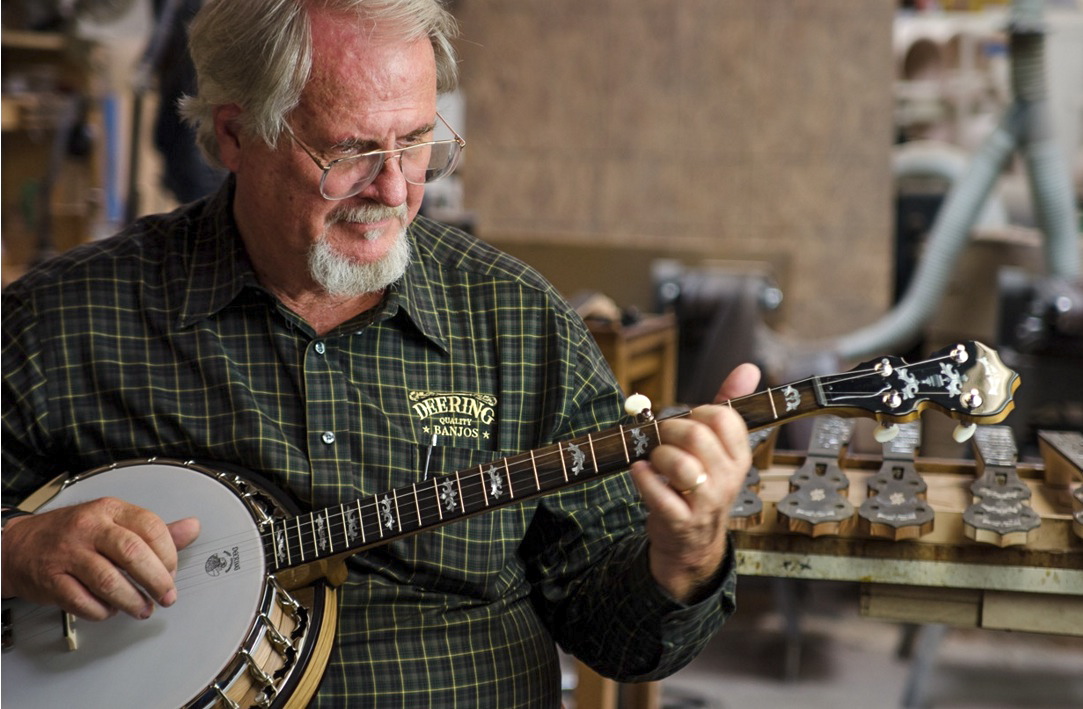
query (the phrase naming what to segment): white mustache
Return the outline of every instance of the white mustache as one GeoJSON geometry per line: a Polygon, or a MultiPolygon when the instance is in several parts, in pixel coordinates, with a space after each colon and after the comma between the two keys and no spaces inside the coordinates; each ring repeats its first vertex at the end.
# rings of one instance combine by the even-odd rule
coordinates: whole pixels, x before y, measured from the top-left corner
{"type": "Polygon", "coordinates": [[[405,220],[407,213],[406,204],[395,207],[390,207],[382,205],[367,205],[351,207],[345,207],[330,214],[328,218],[328,224],[345,223],[369,224],[389,219],[405,220]]]}

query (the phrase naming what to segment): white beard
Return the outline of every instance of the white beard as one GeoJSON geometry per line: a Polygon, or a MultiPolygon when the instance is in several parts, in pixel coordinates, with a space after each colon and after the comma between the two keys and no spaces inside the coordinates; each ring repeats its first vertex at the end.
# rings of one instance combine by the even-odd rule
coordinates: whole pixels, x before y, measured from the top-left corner
{"type": "MultiPolygon", "coordinates": [[[[357,263],[334,251],[327,241],[326,234],[314,243],[308,253],[308,265],[310,273],[316,282],[330,295],[342,297],[355,297],[384,290],[403,276],[410,261],[411,249],[404,225],[397,235],[390,251],[377,262],[357,263]]],[[[396,208],[370,206],[354,208],[334,213],[329,222],[367,223],[395,217],[405,222],[406,207],[396,208]]]]}

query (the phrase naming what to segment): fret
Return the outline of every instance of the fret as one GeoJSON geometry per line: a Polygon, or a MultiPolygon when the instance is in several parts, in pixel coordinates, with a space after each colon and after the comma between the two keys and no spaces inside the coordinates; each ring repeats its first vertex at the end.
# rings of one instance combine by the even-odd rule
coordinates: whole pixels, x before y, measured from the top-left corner
{"type": "Polygon", "coordinates": [[[826,407],[826,400],[827,402],[826,394],[824,390],[821,378],[817,376],[812,376],[812,386],[815,402],[821,407],[826,407]]]}
{"type": "Polygon", "coordinates": [[[392,493],[393,504],[395,512],[395,522],[398,527],[400,532],[403,531],[397,493],[398,490],[392,489],[391,493],[392,493]]]}
{"type": "Polygon", "coordinates": [[[283,521],[282,528],[282,535],[284,544],[286,549],[287,561],[290,565],[297,563],[295,560],[294,546],[292,538],[291,526],[296,523],[296,518],[283,521]]]}
{"type": "Polygon", "coordinates": [[[489,477],[487,484],[483,476],[482,480],[483,490],[487,488],[486,495],[486,504],[489,505],[489,494],[496,501],[498,505],[503,503],[499,499],[504,493],[504,483],[506,480],[506,473],[503,474],[499,472],[497,466],[498,462],[490,463],[488,470],[484,471],[489,477]]]}
{"type": "Polygon", "coordinates": [[[597,474],[598,470],[597,458],[595,452],[593,440],[591,434],[587,434],[587,440],[590,450],[595,473],[597,474]]]}
{"type": "Polygon", "coordinates": [[[357,529],[358,522],[352,509],[348,507],[345,504],[340,506],[340,517],[343,536],[347,549],[354,547],[356,539],[359,533],[357,529]]]}
{"type": "Polygon", "coordinates": [[[361,529],[361,543],[365,543],[365,517],[361,513],[361,498],[357,497],[357,527],[361,529]]]}
{"type": "Polygon", "coordinates": [[[482,490],[484,503],[486,507],[489,507],[489,502],[486,487],[484,474],[484,470],[483,466],[479,464],[478,468],[478,472],[480,484],[482,490]]]}
{"type": "MultiPolygon", "coordinates": [[[[452,475],[439,476],[434,482],[436,489],[436,498],[437,504],[440,510],[441,519],[443,519],[443,511],[453,512],[460,506],[461,492],[461,487],[456,488],[452,475]]],[[[456,472],[455,477],[459,475],[456,472]]]]}
{"type": "Polygon", "coordinates": [[[339,520],[342,527],[342,537],[345,541],[345,546],[344,551],[357,547],[359,534],[358,529],[358,523],[352,506],[342,505],[339,520]]]}
{"type": "MultiPolygon", "coordinates": [[[[273,518],[270,523],[270,527],[269,531],[272,556],[278,566],[281,567],[281,560],[283,551],[279,539],[280,529],[273,518]]],[[[287,564],[288,562],[288,553],[287,555],[287,564]]]]}
{"type": "Polygon", "coordinates": [[[455,474],[459,490],[459,505],[464,515],[469,514],[474,511],[467,509],[467,505],[470,500],[470,482],[474,476],[466,471],[460,471],[455,474]]]}
{"type": "Polygon", "coordinates": [[[291,564],[291,552],[288,540],[288,522],[284,521],[276,528],[274,521],[272,527],[273,542],[275,550],[275,560],[280,559],[284,549],[286,558],[286,565],[291,564]]]}
{"type": "Polygon", "coordinates": [[[628,448],[628,440],[622,427],[621,442],[624,448],[625,464],[629,464],[635,460],[643,460],[647,458],[651,449],[660,442],[659,430],[656,422],[654,426],[656,442],[652,443],[645,431],[643,426],[638,426],[627,430],[630,435],[635,446],[634,450],[630,452],[628,448]]]}
{"type": "Polygon", "coordinates": [[[341,533],[340,546],[344,544],[343,550],[348,550],[350,547],[348,523],[348,512],[344,505],[339,505],[337,512],[330,512],[331,508],[328,508],[329,514],[329,533],[334,540],[337,534],[341,533]],[[334,531],[335,524],[339,526],[339,531],[334,531]]]}
{"type": "Polygon", "coordinates": [[[323,530],[323,535],[326,540],[329,547],[329,550],[333,555],[334,551],[333,536],[331,532],[331,519],[329,513],[325,510],[322,517],[325,527],[323,530]]]}
{"type": "Polygon", "coordinates": [[[562,461],[560,448],[559,444],[553,444],[537,451],[537,455],[541,465],[541,475],[545,478],[544,489],[558,489],[567,484],[568,480],[563,477],[562,466],[558,468],[557,462],[562,461]],[[553,459],[555,454],[556,460],[553,459]]]}
{"type": "Polygon", "coordinates": [[[269,561],[273,561],[277,568],[280,564],[279,554],[276,541],[277,541],[274,523],[273,519],[269,520],[270,528],[261,534],[261,538],[264,548],[264,555],[269,561]]]}
{"type": "Polygon", "coordinates": [[[509,495],[511,499],[515,499],[515,494],[514,487],[512,483],[512,478],[510,469],[508,461],[508,458],[504,458],[503,461],[505,469],[507,482],[508,483],[509,495]]]}
{"type": "Polygon", "coordinates": [[[558,442],[557,446],[558,450],[558,454],[561,464],[563,475],[565,482],[569,482],[566,460],[565,460],[563,444],[558,442]]]}
{"type": "Polygon", "coordinates": [[[379,502],[378,495],[373,495],[374,505],[374,511],[376,512],[377,522],[377,527],[379,531],[381,540],[384,536],[384,526],[380,518],[380,507],[379,502]]]}
{"type": "Polygon", "coordinates": [[[342,504],[338,505],[338,513],[330,517],[332,529],[337,524],[342,537],[340,543],[344,552],[350,549],[350,510],[342,504]]]}
{"type": "Polygon", "coordinates": [[[276,544],[274,521],[272,518],[269,522],[270,528],[261,532],[261,540],[264,558],[273,563],[275,568],[280,567],[280,562],[276,544]]]}
{"type": "Polygon", "coordinates": [[[289,525],[287,522],[284,522],[282,528],[283,539],[287,552],[288,563],[293,564],[293,547],[289,525]]]}
{"type": "Polygon", "coordinates": [[[464,486],[468,493],[477,480],[477,484],[481,489],[481,495],[472,495],[470,498],[471,504],[480,497],[482,504],[481,510],[488,510],[488,495],[485,490],[485,478],[479,466],[478,474],[476,476],[472,471],[466,475],[466,480],[462,481],[462,486],[464,486]]]}
{"type": "Polygon", "coordinates": [[[539,478],[533,449],[530,452],[530,461],[532,468],[535,482],[536,490],[541,491],[541,486],[539,478]]]}
{"type": "Polygon", "coordinates": [[[357,546],[360,534],[358,530],[358,520],[351,504],[343,504],[341,507],[341,520],[343,535],[347,550],[357,546]]]}
{"type": "Polygon", "coordinates": [[[412,484],[413,493],[419,528],[424,526],[421,513],[418,493],[416,483],[412,484]]]}
{"type": "Polygon", "coordinates": [[[305,561],[304,549],[303,536],[303,532],[301,528],[301,516],[296,517],[297,525],[297,537],[299,550],[301,557],[300,559],[302,563],[305,561]]]}
{"type": "Polygon", "coordinates": [[[560,488],[563,484],[563,478],[556,475],[557,471],[554,465],[551,464],[550,457],[552,451],[547,448],[545,449],[538,449],[534,457],[535,463],[538,467],[538,476],[542,486],[540,490],[547,490],[556,488],[560,488]]]}
{"type": "Polygon", "coordinates": [[[440,498],[440,493],[436,476],[433,479],[434,494],[434,498],[438,512],[439,520],[443,521],[443,507],[440,498]]]}
{"type": "Polygon", "coordinates": [[[756,430],[777,422],[795,417],[803,410],[804,396],[795,386],[807,387],[803,384],[798,385],[790,384],[781,388],[769,389],[730,402],[744,419],[750,431],[756,430]],[[785,406],[785,412],[779,412],[779,403],[785,406]],[[782,398],[780,402],[776,398],[780,394],[782,398]]]}

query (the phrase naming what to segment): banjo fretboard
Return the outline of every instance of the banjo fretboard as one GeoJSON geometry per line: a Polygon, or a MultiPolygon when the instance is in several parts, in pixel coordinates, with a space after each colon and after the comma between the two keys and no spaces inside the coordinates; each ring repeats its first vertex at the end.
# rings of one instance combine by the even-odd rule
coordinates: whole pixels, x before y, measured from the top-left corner
{"type": "MultiPolygon", "coordinates": [[[[637,424],[615,427],[453,473],[437,475],[375,495],[290,518],[272,520],[262,537],[267,559],[275,572],[366,549],[392,540],[627,469],[634,461],[645,460],[659,443],[659,423],[652,419],[637,424]]],[[[897,357],[884,357],[863,364],[846,373],[813,377],[727,401],[753,431],[816,413],[872,417],[888,424],[912,420],[929,405],[967,423],[1002,420],[1011,409],[1011,396],[1018,383],[1018,375],[1003,366],[994,352],[979,343],[971,342],[948,347],[920,362],[908,363],[897,357]]]]}

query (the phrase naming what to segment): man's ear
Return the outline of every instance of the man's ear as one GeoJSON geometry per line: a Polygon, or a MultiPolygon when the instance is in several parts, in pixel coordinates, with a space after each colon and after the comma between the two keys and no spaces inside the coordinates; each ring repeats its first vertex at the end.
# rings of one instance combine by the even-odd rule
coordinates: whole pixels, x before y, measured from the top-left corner
{"type": "Polygon", "coordinates": [[[239,119],[243,109],[236,104],[226,104],[214,108],[214,124],[219,150],[219,157],[226,168],[233,172],[237,171],[240,165],[241,143],[241,127],[239,119]]]}

